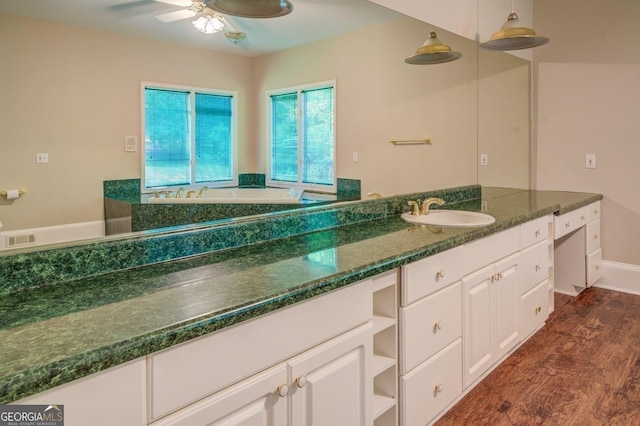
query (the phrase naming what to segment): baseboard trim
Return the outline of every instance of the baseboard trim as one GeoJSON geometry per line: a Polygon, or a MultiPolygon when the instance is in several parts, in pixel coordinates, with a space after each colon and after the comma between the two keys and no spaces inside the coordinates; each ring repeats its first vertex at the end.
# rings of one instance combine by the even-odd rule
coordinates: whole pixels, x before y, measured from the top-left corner
{"type": "Polygon", "coordinates": [[[602,278],[593,286],[608,289],[636,295],[640,295],[640,265],[636,265],[607,261],[603,261],[602,264],[603,269],[602,278]]]}

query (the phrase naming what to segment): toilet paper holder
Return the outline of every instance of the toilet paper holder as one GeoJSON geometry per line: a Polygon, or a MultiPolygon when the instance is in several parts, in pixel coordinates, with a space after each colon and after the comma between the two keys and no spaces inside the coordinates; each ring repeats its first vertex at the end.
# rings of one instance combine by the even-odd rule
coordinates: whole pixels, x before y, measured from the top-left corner
{"type": "MultiPolygon", "coordinates": [[[[0,190],[0,196],[1,196],[8,199],[14,199],[12,198],[8,198],[9,191],[12,191],[10,190],[0,190]]],[[[18,191],[17,189],[18,195],[18,197],[23,197],[21,196],[25,195],[25,190],[21,189],[20,189],[18,191]]]]}

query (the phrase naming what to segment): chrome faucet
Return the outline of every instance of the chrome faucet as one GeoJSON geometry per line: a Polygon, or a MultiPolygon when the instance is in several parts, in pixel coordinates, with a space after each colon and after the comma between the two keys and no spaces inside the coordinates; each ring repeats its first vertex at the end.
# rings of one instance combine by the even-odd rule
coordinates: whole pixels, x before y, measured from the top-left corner
{"type": "Polygon", "coordinates": [[[434,204],[441,206],[446,203],[445,202],[444,200],[440,198],[431,197],[424,200],[420,209],[419,214],[424,215],[428,214],[430,206],[434,204]]]}
{"type": "Polygon", "coordinates": [[[202,197],[203,192],[204,192],[209,189],[208,188],[207,186],[203,186],[198,192],[196,198],[198,198],[198,199],[202,197]]]}
{"type": "Polygon", "coordinates": [[[176,198],[181,198],[181,196],[182,192],[186,189],[184,187],[180,187],[177,191],[175,197],[176,198]]]}

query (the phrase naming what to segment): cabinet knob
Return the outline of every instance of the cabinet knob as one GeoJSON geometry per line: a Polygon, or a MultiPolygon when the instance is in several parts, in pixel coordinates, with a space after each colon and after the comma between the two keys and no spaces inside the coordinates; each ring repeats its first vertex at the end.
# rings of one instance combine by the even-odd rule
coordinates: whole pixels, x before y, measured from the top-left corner
{"type": "Polygon", "coordinates": [[[599,210],[598,209],[594,209],[593,211],[594,215],[598,215],[599,214],[599,210]]]}
{"type": "Polygon", "coordinates": [[[541,231],[540,229],[536,229],[535,232],[535,237],[539,237],[541,235],[541,231]]]}
{"type": "Polygon", "coordinates": [[[535,312],[536,314],[540,313],[542,309],[541,306],[537,306],[536,308],[535,306],[535,312]]]}
{"type": "Polygon", "coordinates": [[[570,222],[566,222],[565,224],[565,228],[569,228],[571,227],[571,223],[570,222]]]}
{"type": "Polygon", "coordinates": [[[539,263],[535,265],[535,271],[539,271],[541,269],[541,265],[539,263]]]}
{"type": "Polygon", "coordinates": [[[285,383],[277,388],[277,392],[280,397],[284,397],[288,395],[289,389],[289,388],[285,383]]]}
{"type": "Polygon", "coordinates": [[[596,234],[592,237],[596,240],[600,237],[598,236],[600,235],[596,234]]]}
{"type": "Polygon", "coordinates": [[[595,265],[596,272],[597,271],[601,270],[600,269],[600,265],[595,265]]]}
{"type": "Polygon", "coordinates": [[[306,377],[304,376],[299,376],[295,381],[296,384],[298,388],[303,388],[307,383],[306,377]]]}
{"type": "Polygon", "coordinates": [[[434,395],[436,395],[440,393],[442,393],[443,389],[443,385],[441,384],[436,384],[434,390],[434,395]]]}
{"type": "Polygon", "coordinates": [[[435,331],[439,330],[443,328],[443,322],[441,321],[436,321],[434,324],[434,331],[435,331]]]}
{"type": "Polygon", "coordinates": [[[586,218],[583,214],[580,218],[581,221],[585,221],[586,219],[586,218]]]}
{"type": "Polygon", "coordinates": [[[445,270],[443,269],[439,271],[437,271],[436,276],[436,280],[438,280],[445,277],[445,270]]]}

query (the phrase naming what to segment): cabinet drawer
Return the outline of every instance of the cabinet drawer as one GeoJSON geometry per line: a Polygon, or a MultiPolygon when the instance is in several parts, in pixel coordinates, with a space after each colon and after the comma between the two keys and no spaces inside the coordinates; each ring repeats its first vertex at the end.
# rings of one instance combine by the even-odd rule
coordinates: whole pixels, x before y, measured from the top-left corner
{"type": "Polygon", "coordinates": [[[402,401],[400,415],[401,425],[406,426],[425,425],[459,396],[462,391],[462,346],[460,338],[408,374],[400,378],[400,397],[402,401]]]}
{"type": "Polygon", "coordinates": [[[159,418],[273,365],[370,320],[372,313],[371,281],[367,280],[332,292],[202,337],[157,353],[148,357],[148,397],[150,408],[150,421],[159,418]],[[346,306],[350,309],[336,309],[346,306]]]}
{"type": "Polygon", "coordinates": [[[520,248],[522,249],[530,246],[538,242],[548,239],[550,217],[545,216],[520,225],[520,248]]]}
{"type": "Polygon", "coordinates": [[[562,215],[554,217],[554,239],[558,239],[561,237],[570,233],[586,224],[588,220],[588,206],[583,207],[562,215]]]}
{"type": "Polygon", "coordinates": [[[523,295],[521,299],[522,303],[522,313],[521,328],[522,336],[525,338],[540,327],[548,317],[549,292],[548,281],[544,281],[527,293],[523,295]]]}
{"type": "Polygon", "coordinates": [[[597,249],[597,250],[587,256],[587,287],[591,286],[597,282],[602,276],[602,253],[601,249],[597,249]]]}
{"type": "Polygon", "coordinates": [[[405,306],[413,302],[431,294],[461,279],[466,272],[463,268],[464,260],[463,245],[437,254],[402,267],[401,284],[401,305],[405,306]]]}
{"type": "Polygon", "coordinates": [[[589,254],[601,247],[600,236],[600,219],[597,219],[587,224],[586,243],[586,253],[589,254]]]}
{"type": "Polygon", "coordinates": [[[598,201],[587,206],[588,212],[588,221],[592,221],[601,217],[601,203],[602,202],[598,201]]]}
{"type": "Polygon", "coordinates": [[[547,241],[543,241],[522,251],[520,261],[521,261],[522,281],[521,294],[525,293],[545,279],[548,278],[549,268],[549,246],[547,241]]]}
{"type": "Polygon", "coordinates": [[[462,329],[461,302],[461,282],[458,282],[442,290],[408,306],[400,309],[400,343],[401,353],[400,374],[405,374],[453,341],[461,336],[462,329]]]}

